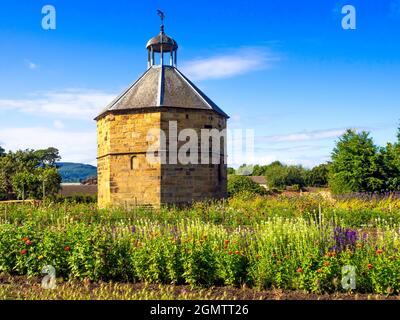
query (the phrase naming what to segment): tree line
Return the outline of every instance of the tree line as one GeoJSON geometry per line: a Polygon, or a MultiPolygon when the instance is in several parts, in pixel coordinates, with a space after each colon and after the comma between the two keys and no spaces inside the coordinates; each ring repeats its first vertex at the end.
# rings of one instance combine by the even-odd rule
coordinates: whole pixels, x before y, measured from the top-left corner
{"type": "Polygon", "coordinates": [[[236,170],[229,168],[228,173],[232,174],[248,176],[264,176],[270,189],[274,189],[281,190],[289,188],[296,190],[300,190],[306,187],[328,187],[328,181],[329,163],[321,164],[311,169],[308,169],[300,165],[286,165],[279,161],[275,161],[268,165],[260,165],[248,166],[245,164],[241,166],[236,170]]]}
{"type": "Polygon", "coordinates": [[[229,168],[227,173],[231,174],[257,176],[264,176],[270,189],[277,189],[281,190],[289,188],[296,189],[301,189],[305,187],[329,187],[333,194],[346,194],[356,192],[375,192],[379,193],[386,192],[400,191],[400,126],[397,132],[397,140],[394,144],[389,142],[383,147],[377,146],[367,131],[355,132],[357,131],[349,129],[337,140],[331,155],[331,161],[317,166],[311,169],[307,169],[300,165],[286,165],[278,161],[265,165],[248,166],[244,164],[237,169],[229,168]]]}
{"type": "Polygon", "coordinates": [[[56,167],[56,162],[61,159],[59,152],[56,148],[50,148],[39,150],[21,150],[14,152],[9,151],[7,154],[4,149],[0,147],[0,200],[21,199],[40,199],[56,195],[60,189],[61,179],[56,167]]]}

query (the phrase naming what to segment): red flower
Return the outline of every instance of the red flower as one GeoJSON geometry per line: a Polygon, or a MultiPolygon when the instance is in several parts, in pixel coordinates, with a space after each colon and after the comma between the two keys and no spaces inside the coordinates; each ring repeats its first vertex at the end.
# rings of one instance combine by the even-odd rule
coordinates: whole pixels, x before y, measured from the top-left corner
{"type": "Polygon", "coordinates": [[[298,273],[302,273],[303,271],[303,270],[300,266],[297,270],[298,273]]]}
{"type": "Polygon", "coordinates": [[[31,241],[29,240],[28,240],[24,243],[28,246],[31,245],[31,241]]]}
{"type": "Polygon", "coordinates": [[[70,251],[71,248],[69,246],[65,246],[64,249],[64,251],[70,251]]]}
{"type": "Polygon", "coordinates": [[[228,239],[224,241],[224,249],[227,249],[228,244],[230,243],[230,239],[229,241],[228,239]]]}
{"type": "Polygon", "coordinates": [[[27,251],[28,250],[24,249],[20,251],[20,254],[23,254],[21,255],[26,254],[27,251]]]}
{"type": "Polygon", "coordinates": [[[227,253],[230,255],[233,253],[230,251],[227,253]]]}
{"type": "Polygon", "coordinates": [[[236,250],[235,253],[236,254],[238,255],[239,253],[240,255],[240,251],[236,250]]]}
{"type": "Polygon", "coordinates": [[[25,242],[29,241],[29,238],[27,237],[23,237],[22,241],[25,242]]]}
{"type": "Polygon", "coordinates": [[[372,269],[373,267],[374,266],[370,263],[367,265],[368,269],[372,269]]]}
{"type": "Polygon", "coordinates": [[[377,249],[376,252],[376,254],[381,254],[383,251],[381,249],[377,249]]]}

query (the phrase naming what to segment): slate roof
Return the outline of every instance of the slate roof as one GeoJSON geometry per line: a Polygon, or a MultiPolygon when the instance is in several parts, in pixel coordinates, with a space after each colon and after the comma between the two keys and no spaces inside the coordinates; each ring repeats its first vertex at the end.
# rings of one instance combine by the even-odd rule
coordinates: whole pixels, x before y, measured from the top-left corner
{"type": "Polygon", "coordinates": [[[213,110],[224,117],[229,118],[229,116],[225,113],[199,89],[176,68],[171,66],[163,65],[164,66],[156,65],[151,67],[137,80],[126,90],[105,108],[96,118],[96,120],[109,112],[123,110],[129,110],[159,107],[171,107],[195,109],[213,110]]]}

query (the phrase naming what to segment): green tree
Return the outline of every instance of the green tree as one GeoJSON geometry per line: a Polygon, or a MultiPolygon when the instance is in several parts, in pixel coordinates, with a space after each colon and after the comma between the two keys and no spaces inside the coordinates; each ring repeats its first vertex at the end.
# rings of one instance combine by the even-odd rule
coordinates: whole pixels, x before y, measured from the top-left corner
{"type": "Polygon", "coordinates": [[[0,157],[7,155],[6,154],[4,149],[0,146],[0,157]]]}
{"type": "Polygon", "coordinates": [[[58,151],[55,147],[42,150],[21,150],[14,152],[10,152],[0,158],[0,199],[9,198],[14,194],[20,199],[34,198],[35,199],[41,199],[44,193],[48,196],[52,196],[56,194],[60,188],[61,178],[54,165],[60,158],[58,151]]]}
{"type": "Polygon", "coordinates": [[[18,172],[12,176],[11,180],[12,184],[13,190],[17,196],[18,199],[24,200],[29,198],[31,199],[35,199],[40,197],[38,193],[38,189],[40,188],[40,181],[39,176],[32,172],[24,171],[22,172],[18,172]]]}
{"type": "Polygon", "coordinates": [[[400,144],[400,123],[397,131],[397,144],[400,144]]]}
{"type": "Polygon", "coordinates": [[[253,168],[252,176],[264,176],[265,174],[265,166],[257,165],[256,164],[253,168]]]}
{"type": "Polygon", "coordinates": [[[263,195],[267,193],[266,189],[262,187],[253,181],[248,177],[247,176],[235,175],[231,175],[228,179],[228,192],[229,196],[231,196],[242,193],[249,193],[254,194],[263,195]]]}
{"type": "Polygon", "coordinates": [[[284,189],[289,186],[295,186],[298,188],[303,188],[306,184],[307,170],[299,165],[289,165],[291,166],[284,165],[278,161],[276,161],[267,166],[265,170],[265,176],[269,187],[271,188],[284,189]]]}
{"type": "Polygon", "coordinates": [[[303,188],[306,184],[306,182],[307,170],[303,167],[300,165],[292,165],[287,167],[287,175],[285,181],[286,186],[298,186],[299,188],[303,188]]]}
{"type": "Polygon", "coordinates": [[[377,147],[374,143],[368,132],[363,131],[359,133],[349,129],[340,137],[332,153],[332,161],[329,172],[329,184],[333,193],[337,194],[354,192],[377,191],[381,191],[384,186],[384,179],[382,169],[382,158],[377,147]]]}
{"type": "Polygon", "coordinates": [[[60,190],[61,178],[60,174],[58,172],[57,168],[53,167],[48,167],[46,168],[39,168],[38,171],[39,178],[41,182],[41,189],[39,193],[40,195],[40,192],[43,197],[51,197],[57,194],[60,190]]]}
{"type": "Polygon", "coordinates": [[[381,157],[384,181],[384,189],[391,191],[395,191],[400,190],[400,144],[394,144],[388,143],[385,148],[381,148],[381,157]]]}
{"type": "Polygon", "coordinates": [[[328,185],[329,165],[328,163],[324,163],[314,167],[310,170],[307,173],[307,177],[306,182],[307,186],[314,187],[324,187],[328,185]]]}
{"type": "Polygon", "coordinates": [[[284,189],[287,185],[287,179],[288,171],[287,167],[279,164],[272,164],[267,167],[265,174],[265,177],[267,181],[268,187],[271,188],[284,189]]]}
{"type": "Polygon", "coordinates": [[[34,151],[34,154],[39,162],[41,166],[54,166],[56,162],[61,160],[61,158],[59,154],[59,150],[55,148],[51,147],[50,148],[34,151]]]}

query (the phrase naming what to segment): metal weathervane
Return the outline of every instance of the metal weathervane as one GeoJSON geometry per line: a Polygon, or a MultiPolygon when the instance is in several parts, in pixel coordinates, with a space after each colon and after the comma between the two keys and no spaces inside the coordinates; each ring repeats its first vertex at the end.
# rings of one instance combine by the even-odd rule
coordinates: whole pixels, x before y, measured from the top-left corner
{"type": "Polygon", "coordinates": [[[160,10],[157,10],[157,14],[158,14],[161,20],[161,24],[164,25],[165,14],[160,10]]]}

